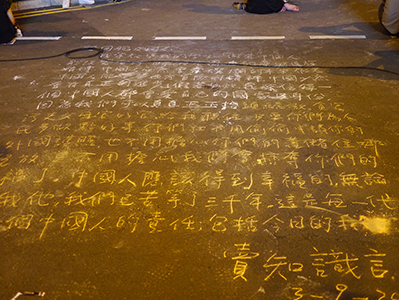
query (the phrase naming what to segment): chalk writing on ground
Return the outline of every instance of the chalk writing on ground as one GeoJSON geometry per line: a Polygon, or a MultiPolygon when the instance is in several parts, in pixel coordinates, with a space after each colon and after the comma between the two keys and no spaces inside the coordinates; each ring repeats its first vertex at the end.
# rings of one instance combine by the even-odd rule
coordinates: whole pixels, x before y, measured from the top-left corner
{"type": "MultiPolygon", "coordinates": [[[[33,79],[28,87],[33,93],[30,111],[17,116],[2,127],[0,169],[0,236],[25,235],[33,243],[41,243],[61,237],[72,242],[83,237],[96,240],[113,234],[127,238],[174,236],[183,240],[189,235],[223,241],[212,253],[218,252],[229,282],[244,284],[255,282],[288,285],[281,297],[288,299],[399,299],[399,290],[392,288],[396,273],[393,252],[373,242],[374,237],[390,237],[396,230],[396,219],[399,202],[394,184],[395,178],[384,154],[393,146],[387,136],[377,136],[347,100],[344,92],[335,90],[333,79],[325,70],[296,68],[290,69],[174,64],[163,63],[145,64],[118,64],[94,60],[70,60],[45,83],[33,79]],[[295,241],[301,255],[292,251],[291,244],[278,245],[274,243],[282,237],[295,241]],[[349,296],[352,288],[357,291],[366,285],[362,298],[349,296]],[[313,282],[327,282],[333,289],[325,290],[313,282]],[[265,245],[256,242],[261,234],[265,245]],[[301,246],[300,238],[308,240],[301,246]]],[[[148,56],[163,49],[144,50],[127,47],[114,49],[109,45],[107,54],[126,61],[142,50],[148,56]]],[[[271,54],[264,56],[264,62],[271,61],[299,64],[297,58],[271,54]]],[[[232,52],[221,53],[223,58],[238,59],[232,52]]],[[[303,61],[301,65],[314,65],[314,61],[303,61]]],[[[251,62],[252,56],[241,57],[251,62]]]]}

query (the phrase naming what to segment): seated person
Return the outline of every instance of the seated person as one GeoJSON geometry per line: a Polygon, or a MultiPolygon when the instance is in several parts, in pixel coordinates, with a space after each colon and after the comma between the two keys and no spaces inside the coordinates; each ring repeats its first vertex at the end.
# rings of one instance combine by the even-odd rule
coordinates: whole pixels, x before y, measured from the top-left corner
{"type": "Polygon", "coordinates": [[[6,0],[0,0],[0,44],[5,43],[12,43],[14,42],[17,35],[22,35],[21,31],[20,31],[16,25],[14,17],[11,8],[11,4],[6,0]]]}
{"type": "Polygon", "coordinates": [[[295,5],[289,3],[285,0],[249,0],[245,3],[234,2],[233,6],[238,9],[242,9],[250,13],[261,14],[265,14],[274,13],[282,11],[299,11],[299,8],[295,5]]]}
{"type": "Polygon", "coordinates": [[[383,34],[394,35],[399,36],[399,0],[383,0],[382,4],[380,5],[378,14],[383,34]]]}

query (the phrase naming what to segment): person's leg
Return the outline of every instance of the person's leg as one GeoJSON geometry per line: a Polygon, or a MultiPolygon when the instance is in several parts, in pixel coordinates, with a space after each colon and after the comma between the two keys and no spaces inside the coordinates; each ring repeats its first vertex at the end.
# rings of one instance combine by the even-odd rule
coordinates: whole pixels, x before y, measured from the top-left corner
{"type": "Polygon", "coordinates": [[[385,30],[389,32],[390,35],[398,35],[399,33],[399,0],[386,0],[380,5],[379,14],[380,23],[384,28],[383,32],[386,33],[385,30]]]}
{"type": "Polygon", "coordinates": [[[13,25],[15,25],[16,21],[15,23],[15,19],[12,12],[11,7],[7,12],[7,14],[9,18],[13,25]]]}
{"type": "Polygon", "coordinates": [[[11,7],[7,12],[8,17],[13,25],[15,26],[16,34],[18,36],[22,36],[22,32],[17,23],[16,22],[15,18],[12,12],[11,7]]]}
{"type": "Polygon", "coordinates": [[[380,24],[380,28],[381,32],[387,35],[391,35],[389,31],[386,29],[382,23],[382,18],[384,11],[385,5],[385,1],[384,1],[380,4],[378,12],[378,16],[380,24]]]}

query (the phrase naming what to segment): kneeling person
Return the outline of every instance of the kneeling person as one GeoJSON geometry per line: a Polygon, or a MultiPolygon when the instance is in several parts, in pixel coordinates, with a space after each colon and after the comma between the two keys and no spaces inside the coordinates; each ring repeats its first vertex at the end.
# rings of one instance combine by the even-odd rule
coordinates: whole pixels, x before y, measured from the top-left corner
{"type": "Polygon", "coordinates": [[[0,44],[13,42],[18,33],[14,17],[12,12],[10,3],[6,0],[0,0],[0,44]]]}
{"type": "Polygon", "coordinates": [[[261,14],[265,14],[276,13],[282,11],[299,11],[299,8],[295,5],[289,3],[285,0],[249,0],[245,3],[234,2],[233,6],[239,9],[242,9],[250,13],[261,14]]]}

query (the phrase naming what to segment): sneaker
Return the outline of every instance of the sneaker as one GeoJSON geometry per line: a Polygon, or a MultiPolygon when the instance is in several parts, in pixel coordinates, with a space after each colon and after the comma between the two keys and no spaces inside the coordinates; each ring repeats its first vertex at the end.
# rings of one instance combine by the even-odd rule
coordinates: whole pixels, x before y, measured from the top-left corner
{"type": "Polygon", "coordinates": [[[7,45],[13,45],[17,39],[17,37],[15,37],[9,42],[5,44],[7,45]]]}

